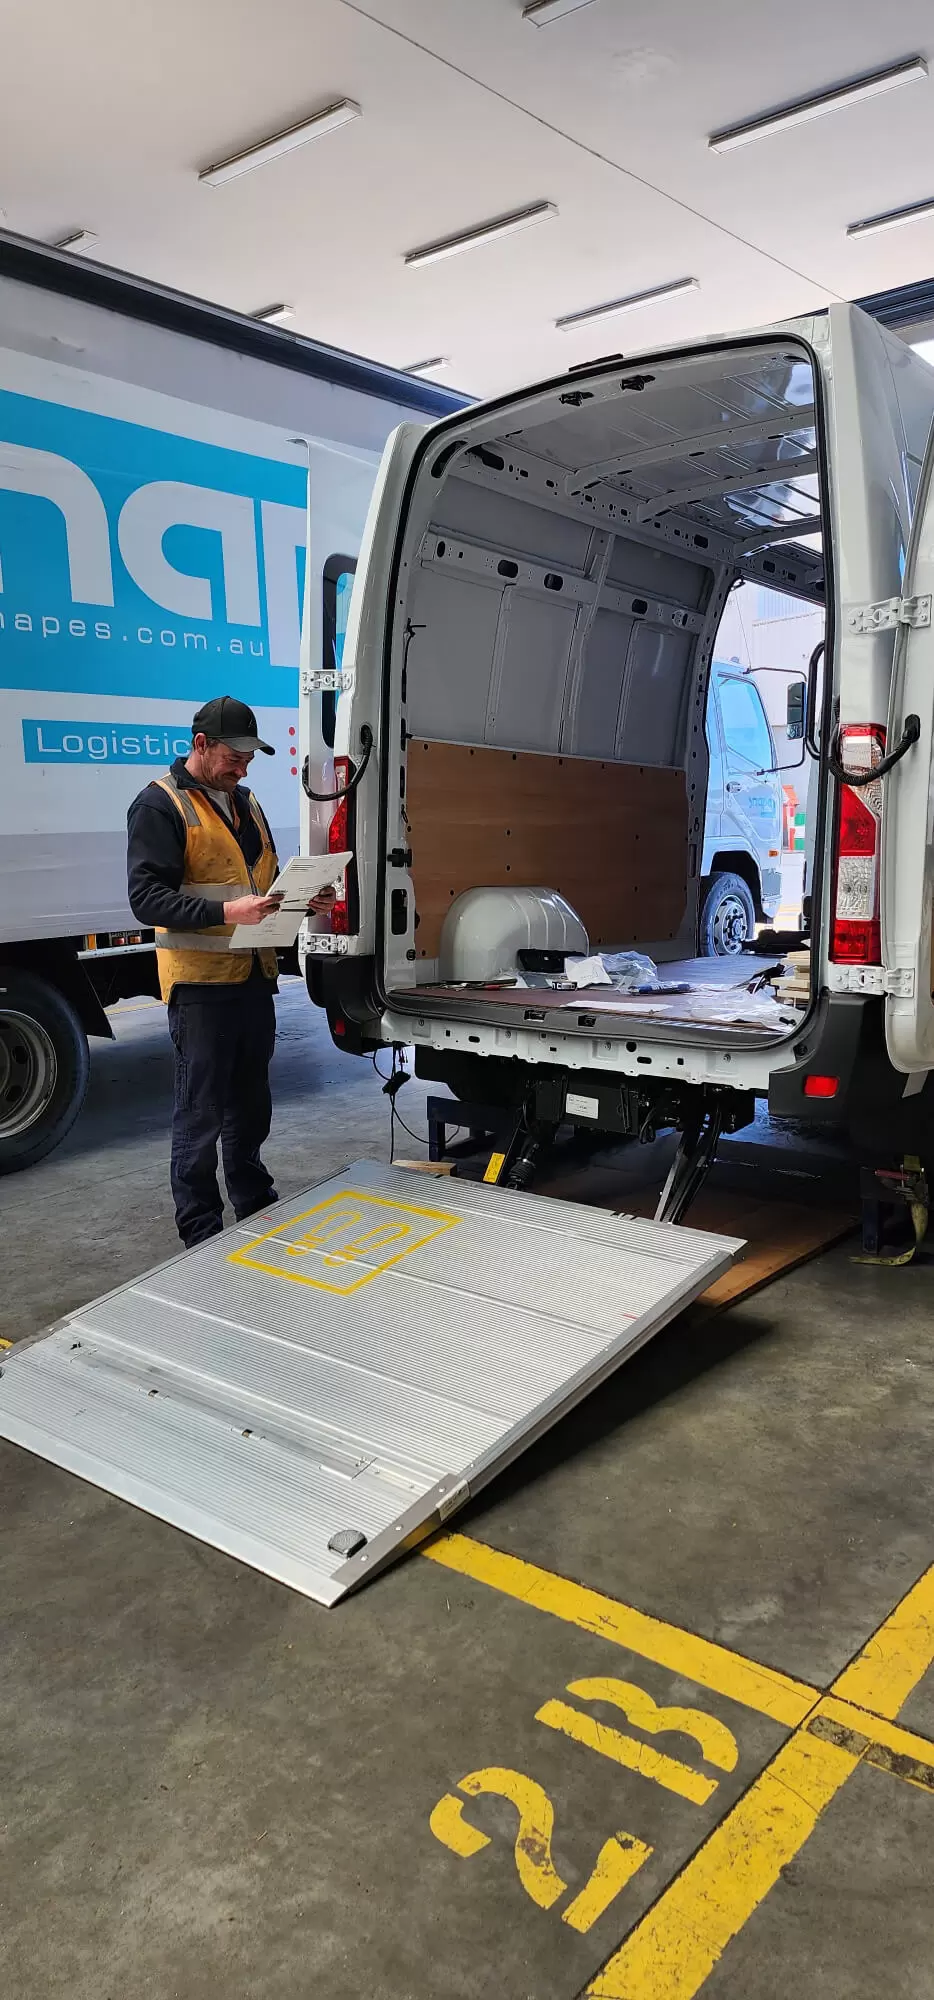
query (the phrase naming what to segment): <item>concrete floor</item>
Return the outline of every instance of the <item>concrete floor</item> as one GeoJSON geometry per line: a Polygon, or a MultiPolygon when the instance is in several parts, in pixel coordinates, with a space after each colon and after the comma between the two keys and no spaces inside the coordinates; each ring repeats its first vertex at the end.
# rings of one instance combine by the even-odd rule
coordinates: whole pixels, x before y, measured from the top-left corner
{"type": "MultiPolygon", "coordinates": [[[[608,1641],[417,1556],[330,1613],[22,1452],[0,1445],[0,1990],[15,2000],[434,2000],[573,2000],[780,1745],[785,1728],[608,1641]],[[701,1808],[540,1724],[535,1712],[576,1678],[624,1672],[661,1703],[694,1701],[735,1733],[739,1763],[701,1808]],[[531,1775],[554,1803],[553,1865],[579,1889],[608,1833],[626,1829],[653,1853],[587,1934],[577,1934],[523,1889],[513,1857],[516,1811],[499,1797],[472,1801],[467,1817],[491,1836],[483,1851],[463,1859],[431,1834],[428,1815],[465,1774],[493,1766],[531,1775]]],[[[683,1317],[457,1520],[463,1532],[821,1687],[830,1682],[934,1557],[929,1480],[934,1429],[933,1266],[887,1272],[856,1267],[844,1246],[704,1326],[683,1317]]],[[[934,1796],[862,1765],[704,1983],[711,2000],[782,2000],[793,1989],[825,2000],[932,1999],[934,1796]]],[[[176,1249],[166,1175],[171,1063],[160,1010],[136,1004],[119,1010],[117,1046],[95,1051],[89,1107],[65,1146],[34,1173],[0,1183],[4,1274],[0,1325],[15,1340],[176,1249]]],[[[369,1066],[338,1056],[296,984],[282,993],[270,1161],[285,1195],[361,1155],[388,1158],[388,1105],[369,1066]]],[[[934,1737],[934,1673],[928,1672],[902,1710],[905,1726],[934,1737]]],[[[421,1086],[410,1085],[399,1106],[416,1131],[423,1129],[421,1086]]],[[[664,2000],[664,1984],[625,1992],[664,2000]]]]}

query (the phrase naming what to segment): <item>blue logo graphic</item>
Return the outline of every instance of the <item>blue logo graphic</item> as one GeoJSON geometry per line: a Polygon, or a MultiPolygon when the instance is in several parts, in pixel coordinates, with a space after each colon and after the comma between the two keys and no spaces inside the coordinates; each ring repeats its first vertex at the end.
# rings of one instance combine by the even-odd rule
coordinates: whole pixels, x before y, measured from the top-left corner
{"type": "Polygon", "coordinates": [[[57,766],[92,763],[154,765],[166,768],[179,756],[186,757],[191,749],[191,731],[174,725],[125,722],[118,723],[24,718],[22,724],[25,763],[57,766]]]}
{"type": "Polygon", "coordinates": [[[297,704],[301,605],[304,590],[306,475],[304,468],[0,390],[0,687],[197,701],[219,686],[259,707],[297,704]]]}

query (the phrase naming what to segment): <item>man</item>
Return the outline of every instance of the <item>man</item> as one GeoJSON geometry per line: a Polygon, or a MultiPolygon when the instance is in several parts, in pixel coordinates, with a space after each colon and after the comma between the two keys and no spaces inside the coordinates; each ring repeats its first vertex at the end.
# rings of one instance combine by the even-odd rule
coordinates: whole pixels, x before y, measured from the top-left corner
{"type": "MultiPolygon", "coordinates": [[[[236,925],[254,926],[276,909],[281,897],[269,893],[277,874],[277,856],[265,815],[243,781],[256,751],[273,756],[273,747],[259,739],[254,711],[230,695],[209,700],[192,719],[192,752],[137,795],[128,812],[128,889],[130,905],[141,926],[155,929],[160,985],[176,1055],[171,1170],[177,1227],[187,1248],[221,1231],[223,1207],[217,1180],[217,1142],[220,1137],[226,1190],[238,1221],[277,1200],[276,1189],[260,1155],[272,1121],[268,1073],[275,1040],[274,995],[278,988],[275,950],[230,950],[229,939],[236,925]]],[[[326,891],[310,908],[325,910],[334,896],[326,891]]]]}

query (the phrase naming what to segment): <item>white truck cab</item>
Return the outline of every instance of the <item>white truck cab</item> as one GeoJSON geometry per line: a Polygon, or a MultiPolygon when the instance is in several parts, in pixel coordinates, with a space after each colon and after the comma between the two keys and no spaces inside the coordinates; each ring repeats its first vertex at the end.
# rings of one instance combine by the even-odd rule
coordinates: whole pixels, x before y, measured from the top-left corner
{"type": "MultiPolygon", "coordinates": [[[[934,1016],[931,993],[934,508],[930,449],[934,369],[856,308],[842,305],[812,318],[640,358],[612,357],[429,426],[404,424],[389,441],[372,501],[349,612],[332,757],[309,672],[302,724],[309,790],[301,836],[308,851],[351,848],[355,857],[332,921],[313,925],[303,942],[308,986],[347,1051],[414,1045],[417,1071],[477,1100],[558,1104],[573,1120],[643,1137],[661,1126],[742,1125],[761,1096],[779,1113],[843,1125],[867,1157],[930,1150],[934,1016]],[[722,734],[717,762],[705,726],[718,631],[729,592],[738,580],[757,581],[824,612],[824,639],[811,656],[805,729],[808,763],[817,774],[809,893],[810,997],[805,1007],[769,1008],[747,989],[757,960],[726,955],[718,996],[699,953],[712,856],[704,834],[710,791],[731,759],[722,734]],[[530,985],[525,977],[570,917],[593,951],[634,950],[653,958],[667,984],[691,989],[659,998],[530,985]]],[[[718,719],[744,681],[719,669],[718,719]]],[[[720,820],[735,811],[727,774],[720,820]]],[[[777,885],[762,878],[763,913],[777,885]]]]}
{"type": "Polygon", "coordinates": [[[736,666],[714,660],[711,668],[706,715],[706,737],[709,767],[702,864],[702,897],[699,921],[699,950],[704,956],[738,955],[755,934],[757,921],[772,921],[781,902],[783,811],[780,771],[775,744],[762,697],[754,677],[736,666]]]}

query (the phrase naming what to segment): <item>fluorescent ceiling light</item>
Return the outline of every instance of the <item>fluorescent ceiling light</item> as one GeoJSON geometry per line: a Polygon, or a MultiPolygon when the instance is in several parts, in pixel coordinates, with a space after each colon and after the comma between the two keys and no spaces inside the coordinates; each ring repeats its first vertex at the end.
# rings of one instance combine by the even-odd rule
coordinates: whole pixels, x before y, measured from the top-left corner
{"type": "Polygon", "coordinates": [[[494,219],[482,225],[407,253],[404,260],[407,267],[416,267],[438,261],[504,236],[558,214],[557,204],[547,201],[541,201],[494,219]]]}
{"type": "Polygon", "coordinates": [[[593,4],[593,0],[529,0],[523,9],[523,19],[537,26],[546,25],[557,19],[588,5],[593,4]]]}
{"type": "Polygon", "coordinates": [[[286,303],[280,303],[271,305],[253,314],[252,318],[265,323],[276,323],[283,324],[294,320],[296,314],[294,306],[286,303]]]}
{"type": "Polygon", "coordinates": [[[846,232],[847,238],[855,238],[882,232],[903,226],[916,221],[934,218],[934,197],[848,225],[846,232]]]}
{"type": "Polygon", "coordinates": [[[213,186],[221,185],[315,139],[322,137],[361,116],[361,105],[349,100],[342,100],[273,136],[239,152],[200,172],[198,176],[199,182],[213,186]]]}
{"type": "Polygon", "coordinates": [[[406,365],[402,372],[416,376],[436,374],[450,367],[450,361],[449,357],[439,356],[406,365]]]}
{"type": "Polygon", "coordinates": [[[720,153],[729,151],[758,139],[811,120],[828,112],[843,108],[908,83],[925,79],[928,74],[927,63],[919,56],[886,69],[857,78],[850,82],[784,106],[754,119],[710,135],[708,146],[710,150],[720,153]]]}
{"type": "Polygon", "coordinates": [[[75,254],[84,254],[99,241],[97,233],[81,229],[73,231],[54,241],[52,247],[62,250],[68,250],[75,254]]]}
{"type": "Polygon", "coordinates": [[[688,277],[661,286],[559,317],[554,323],[557,330],[568,331],[580,326],[634,310],[675,297],[690,291],[699,289],[699,281],[693,277],[688,277]]]}

